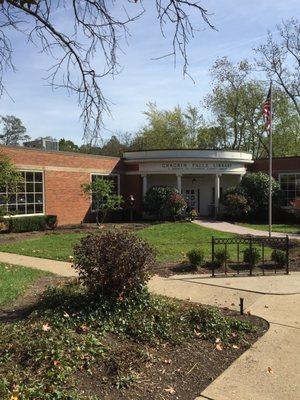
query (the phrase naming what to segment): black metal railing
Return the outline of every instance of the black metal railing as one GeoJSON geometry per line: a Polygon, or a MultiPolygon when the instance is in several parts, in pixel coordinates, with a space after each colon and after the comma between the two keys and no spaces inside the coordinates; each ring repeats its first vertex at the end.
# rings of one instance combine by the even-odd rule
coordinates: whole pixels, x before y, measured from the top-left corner
{"type": "Polygon", "coordinates": [[[272,269],[275,273],[284,271],[287,274],[289,274],[289,255],[290,243],[289,236],[283,237],[264,237],[248,236],[228,238],[219,238],[213,236],[211,241],[212,263],[211,262],[212,277],[216,276],[216,270],[226,275],[230,272],[239,274],[248,271],[250,276],[252,276],[254,271],[260,270],[263,276],[272,269]],[[244,262],[240,254],[248,248],[249,249],[250,259],[251,259],[255,248],[259,250],[260,254],[260,261],[254,265],[250,262],[248,263],[244,262]],[[268,258],[268,254],[274,249],[284,251],[285,255],[284,265],[280,264],[280,265],[275,261],[268,258]],[[220,249],[220,245],[223,246],[223,265],[218,264],[216,261],[216,248],[220,249]],[[236,258],[229,257],[229,245],[232,252],[232,246],[234,246],[236,251],[236,258]]]}

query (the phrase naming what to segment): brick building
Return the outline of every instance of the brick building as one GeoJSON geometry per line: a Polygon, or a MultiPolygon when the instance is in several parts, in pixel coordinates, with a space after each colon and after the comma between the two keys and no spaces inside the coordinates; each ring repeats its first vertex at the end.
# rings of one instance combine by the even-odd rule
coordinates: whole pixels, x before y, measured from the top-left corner
{"type": "MultiPolygon", "coordinates": [[[[251,154],[237,151],[203,150],[168,150],[132,152],[125,152],[123,158],[119,158],[77,153],[39,150],[31,148],[1,146],[0,153],[7,155],[24,176],[24,188],[17,194],[10,195],[8,203],[0,205],[11,212],[15,212],[19,215],[44,214],[52,214],[57,215],[59,225],[76,224],[90,220],[94,216],[91,207],[91,199],[82,194],[81,185],[89,182],[97,176],[114,180],[116,189],[123,197],[126,202],[131,194],[135,197],[135,209],[142,211],[142,199],[148,188],[154,185],[172,185],[178,188],[186,198],[189,205],[199,211],[201,215],[209,215],[211,209],[218,207],[220,196],[223,190],[238,183],[248,169],[267,171],[268,160],[259,160],[253,161],[251,154]]],[[[274,159],[274,176],[280,180],[289,200],[293,197],[300,196],[300,156],[291,158],[274,159]]]]}

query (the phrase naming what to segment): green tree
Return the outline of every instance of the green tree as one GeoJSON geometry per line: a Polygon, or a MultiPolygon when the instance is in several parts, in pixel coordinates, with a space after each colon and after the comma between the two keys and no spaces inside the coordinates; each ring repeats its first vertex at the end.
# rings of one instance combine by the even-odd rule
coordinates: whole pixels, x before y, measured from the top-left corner
{"type": "Polygon", "coordinates": [[[82,185],[82,189],[84,193],[88,198],[92,197],[92,206],[95,211],[96,215],[96,219],[97,225],[104,222],[109,212],[117,210],[120,208],[122,201],[122,196],[115,194],[114,183],[110,180],[98,178],[96,180],[90,183],[82,185]]]}
{"type": "Polygon", "coordinates": [[[62,138],[62,139],[59,140],[59,149],[60,151],[73,152],[78,152],[79,150],[79,146],[74,143],[73,141],[62,138]]]}
{"type": "Polygon", "coordinates": [[[190,105],[187,106],[186,110],[183,110],[178,106],[171,110],[160,110],[155,103],[148,103],[148,110],[143,113],[147,119],[147,124],[141,128],[132,142],[132,148],[137,150],[178,148],[194,148],[198,146],[199,132],[204,125],[204,121],[202,116],[197,108],[190,105]]]}
{"type": "MultiPolygon", "coordinates": [[[[242,150],[251,152],[255,158],[268,155],[268,139],[265,132],[265,128],[262,116],[262,106],[266,97],[267,88],[265,83],[257,80],[252,77],[252,68],[248,61],[244,60],[235,65],[230,62],[225,56],[215,62],[211,71],[214,84],[213,91],[205,99],[205,107],[211,111],[215,124],[220,127],[221,134],[215,138],[220,143],[215,147],[220,147],[229,148],[235,150],[242,150]]],[[[276,87],[273,92],[273,109],[274,115],[273,119],[274,155],[293,155],[299,148],[299,118],[291,105],[291,101],[285,93],[280,88],[276,87]],[[292,144],[287,147],[284,145],[288,143],[292,144]]]]}
{"type": "Polygon", "coordinates": [[[7,115],[5,116],[1,116],[2,131],[0,134],[0,140],[1,144],[6,145],[19,145],[21,141],[25,141],[30,139],[30,136],[26,134],[26,129],[21,120],[13,115],[7,115]]]}
{"type": "Polygon", "coordinates": [[[0,194],[0,210],[0,215],[4,215],[7,214],[6,210],[3,206],[7,203],[8,199],[7,193],[15,194],[20,186],[24,182],[21,173],[17,170],[8,157],[0,152],[0,194]]]}

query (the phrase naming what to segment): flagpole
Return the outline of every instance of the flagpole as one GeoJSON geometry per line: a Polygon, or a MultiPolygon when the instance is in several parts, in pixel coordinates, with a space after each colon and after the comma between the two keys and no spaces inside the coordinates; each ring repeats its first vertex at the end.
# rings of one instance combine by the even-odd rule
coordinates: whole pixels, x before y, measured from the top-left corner
{"type": "Polygon", "coordinates": [[[272,81],[270,81],[270,116],[269,137],[269,237],[271,237],[272,233],[272,113],[273,109],[272,102],[272,81]]]}

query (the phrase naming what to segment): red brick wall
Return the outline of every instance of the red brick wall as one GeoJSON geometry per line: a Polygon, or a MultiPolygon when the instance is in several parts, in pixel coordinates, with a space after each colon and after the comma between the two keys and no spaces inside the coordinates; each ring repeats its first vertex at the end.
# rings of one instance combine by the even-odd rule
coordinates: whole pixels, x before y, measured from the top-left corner
{"type": "Polygon", "coordinates": [[[90,181],[90,173],[95,172],[108,174],[112,172],[116,173],[122,170],[122,162],[119,158],[114,158],[72,153],[49,152],[33,149],[6,147],[0,147],[0,152],[6,154],[16,166],[21,168],[25,166],[32,169],[39,168],[43,169],[44,173],[45,210],[46,214],[52,214],[57,215],[59,225],[77,224],[90,218],[90,201],[82,192],[81,185],[90,181]]]}
{"type": "MultiPolygon", "coordinates": [[[[282,172],[299,172],[300,170],[300,157],[288,157],[284,158],[273,158],[273,177],[278,180],[278,175],[282,172]]],[[[256,172],[260,171],[268,173],[269,169],[269,160],[267,159],[258,159],[254,161],[254,162],[249,168],[250,171],[256,172]]]]}

